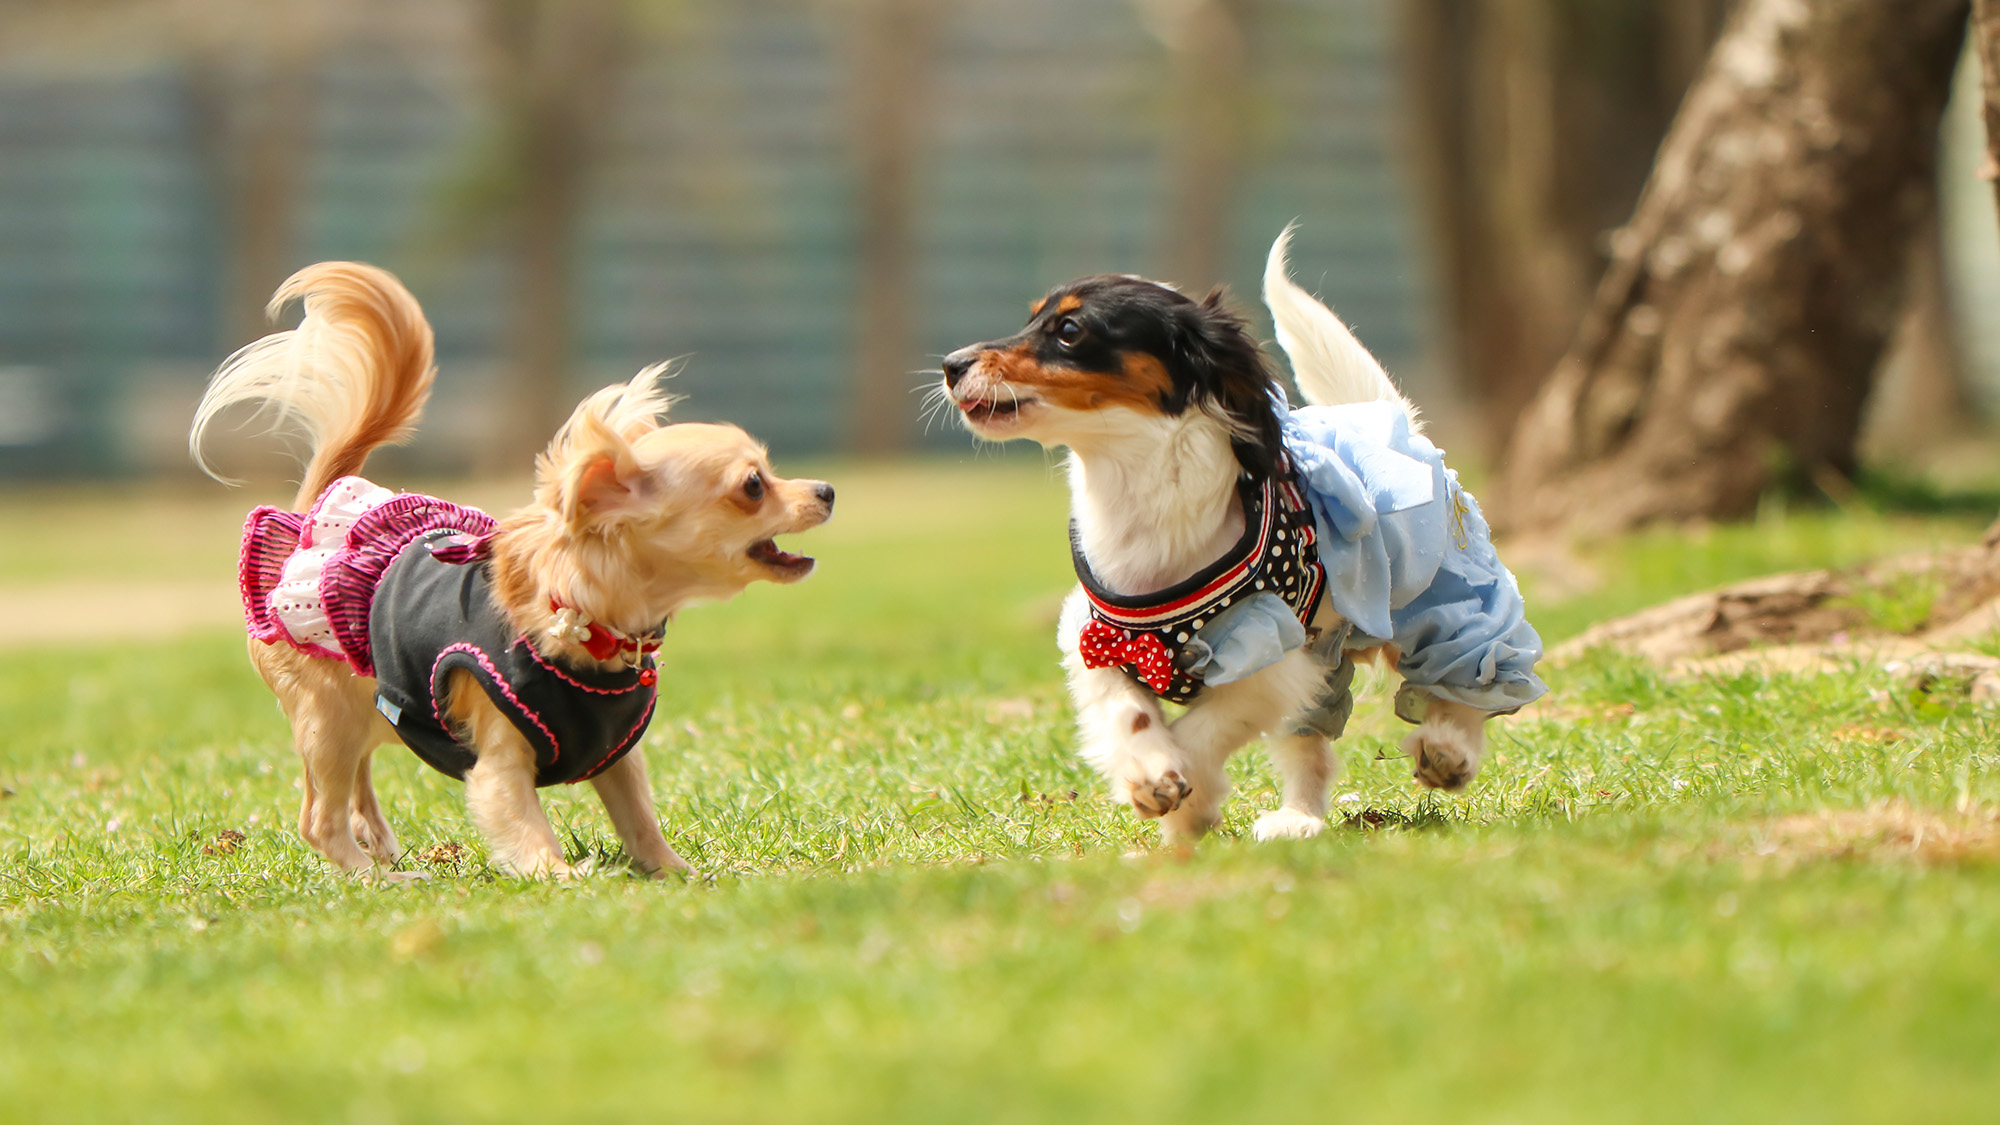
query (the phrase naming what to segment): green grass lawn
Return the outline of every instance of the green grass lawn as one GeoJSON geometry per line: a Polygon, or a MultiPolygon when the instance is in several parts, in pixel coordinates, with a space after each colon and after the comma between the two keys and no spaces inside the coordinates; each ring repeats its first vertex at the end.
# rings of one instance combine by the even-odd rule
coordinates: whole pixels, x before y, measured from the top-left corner
{"type": "MultiPolygon", "coordinates": [[[[1991,1120],[2000,1105],[2000,880],[1995,718],[1951,696],[1911,696],[1868,668],[1818,680],[1735,678],[1681,684],[1604,656],[1550,672],[1558,698],[1537,717],[1496,724],[1487,769],[1462,797],[1415,791],[1378,685],[1344,743],[1343,827],[1309,843],[1253,846],[1247,824],[1275,801],[1269,769],[1245,754],[1226,828],[1190,858],[1147,853],[1155,838],[1075,762],[1051,630],[1067,577],[1061,484],[1037,462],[840,470],[840,518],[797,543],[823,560],[815,579],[690,612],[672,630],[660,714],[644,745],[670,838],[701,874],[688,882],[646,883],[615,871],[615,842],[588,788],[545,794],[571,850],[607,861],[583,883],[547,886],[494,876],[453,784],[397,750],[378,759],[377,786],[426,884],[379,886],[336,876],[295,836],[296,774],[283,721],[226,630],[147,649],[100,646],[0,652],[0,1121],[1435,1121],[1991,1120]]],[[[1591,551],[1592,589],[1529,584],[1552,641],[1601,616],[1744,575],[1969,540],[1977,522],[1770,511],[1755,526],[1606,543],[1591,551]]],[[[52,527],[32,500],[0,504],[0,565],[73,545],[89,520],[52,527]]]]}

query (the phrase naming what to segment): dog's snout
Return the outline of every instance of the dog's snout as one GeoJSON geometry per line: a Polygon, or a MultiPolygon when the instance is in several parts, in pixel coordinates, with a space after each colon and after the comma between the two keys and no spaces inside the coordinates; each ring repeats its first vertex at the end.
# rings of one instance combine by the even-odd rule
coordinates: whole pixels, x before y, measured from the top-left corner
{"type": "Polygon", "coordinates": [[[835,498],[835,489],[830,483],[818,482],[814,485],[813,492],[815,497],[831,511],[835,498]]]}
{"type": "Polygon", "coordinates": [[[947,389],[955,389],[976,362],[979,354],[979,349],[975,347],[961,348],[943,359],[942,368],[947,389]]]}

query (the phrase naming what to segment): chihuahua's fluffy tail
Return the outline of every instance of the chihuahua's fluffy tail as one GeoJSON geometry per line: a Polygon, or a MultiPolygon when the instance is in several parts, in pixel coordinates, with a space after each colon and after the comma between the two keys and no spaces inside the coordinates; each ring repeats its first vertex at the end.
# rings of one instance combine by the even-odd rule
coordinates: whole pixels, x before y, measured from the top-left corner
{"type": "Polygon", "coordinates": [[[410,439],[435,377],[433,333],[416,300],[394,276],[378,267],[352,262],[325,262],[301,269],[279,287],[266,310],[274,317],[292,300],[303,299],[305,318],[296,329],[273,333],[235,352],[214,374],[198,407],[189,439],[191,456],[204,471],[222,480],[207,463],[202,446],[209,427],[226,408],[239,403],[261,402],[274,413],[273,428],[295,427],[306,434],[311,449],[294,507],[303,511],[334,479],[359,472],[373,448],[410,439]]]}
{"type": "Polygon", "coordinates": [[[1287,226],[1270,249],[1264,281],[1264,300],[1273,317],[1278,342],[1289,358],[1300,394],[1313,405],[1332,405],[1384,400],[1398,405],[1410,419],[1413,430],[1422,430],[1418,410],[1402,393],[1384,369],[1334,313],[1294,283],[1288,275],[1286,254],[1294,226],[1287,226]]]}

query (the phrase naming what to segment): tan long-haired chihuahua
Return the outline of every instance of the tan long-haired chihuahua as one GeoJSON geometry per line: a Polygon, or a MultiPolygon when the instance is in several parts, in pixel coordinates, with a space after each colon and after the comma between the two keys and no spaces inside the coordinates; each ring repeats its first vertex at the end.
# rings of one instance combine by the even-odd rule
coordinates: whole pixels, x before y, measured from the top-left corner
{"type": "Polygon", "coordinates": [[[357,476],[372,449],[410,437],[435,379],[432,332],[416,300],[390,273],[365,264],[332,261],[302,269],[277,290],[270,311],[302,298],[306,315],[297,329],[272,334],[234,354],[213,376],[196,414],[189,447],[204,470],[203,435],[226,407],[261,402],[310,437],[311,453],[292,509],[258,508],[247,520],[239,566],[252,661],[288,716],[305,774],[299,832],[332,863],[348,871],[396,864],[401,851],[372,791],[369,762],[376,747],[401,741],[432,766],[465,781],[469,809],[500,868],[530,876],[575,875],[537,799],[538,786],[590,780],[635,867],[649,874],[688,869],[659,826],[638,741],[652,715],[657,691],[653,656],[674,613],[692,602],[730,598],[754,581],[798,582],[815,562],[779,549],[773,538],[810,529],[830,518],[835,493],[828,483],[776,477],[761,446],[736,426],[667,422],[662,366],[587,397],[537,460],[534,498],[503,520],[430,496],[386,491],[357,476]]]}

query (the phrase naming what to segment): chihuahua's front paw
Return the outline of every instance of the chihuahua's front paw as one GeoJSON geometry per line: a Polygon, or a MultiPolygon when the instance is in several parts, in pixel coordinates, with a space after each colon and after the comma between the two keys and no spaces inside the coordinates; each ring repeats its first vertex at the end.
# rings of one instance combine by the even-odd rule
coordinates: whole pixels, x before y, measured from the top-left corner
{"type": "Polygon", "coordinates": [[[643,860],[635,859],[632,865],[633,869],[646,878],[657,880],[675,876],[687,876],[693,873],[690,864],[669,847],[665,849],[664,854],[643,860]]]}
{"type": "Polygon", "coordinates": [[[1415,779],[1427,788],[1451,790],[1463,789],[1476,775],[1480,765],[1480,748],[1473,737],[1456,728],[1425,724],[1406,737],[1402,747],[1413,758],[1415,779]]]}
{"type": "Polygon", "coordinates": [[[1128,803],[1144,818],[1158,818],[1176,810],[1192,793],[1193,789],[1178,770],[1168,769],[1155,776],[1146,776],[1143,772],[1130,776],[1121,776],[1116,783],[1119,798],[1128,803]]]}

